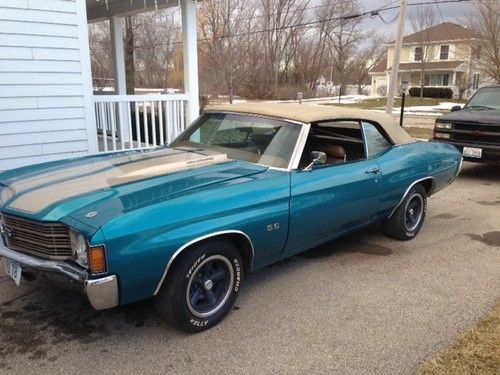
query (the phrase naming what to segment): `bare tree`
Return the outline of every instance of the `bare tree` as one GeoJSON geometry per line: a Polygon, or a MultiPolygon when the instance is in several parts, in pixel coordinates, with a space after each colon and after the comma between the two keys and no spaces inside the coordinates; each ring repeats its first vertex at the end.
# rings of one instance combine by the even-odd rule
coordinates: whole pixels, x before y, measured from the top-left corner
{"type": "Polygon", "coordinates": [[[470,77],[470,74],[463,72],[458,78],[457,76],[456,84],[458,91],[459,96],[458,97],[459,99],[463,99],[464,94],[471,88],[472,84],[470,77]]]}
{"type": "MultiPolygon", "coordinates": [[[[348,83],[356,83],[361,91],[367,80],[367,73],[371,65],[379,61],[379,52],[375,39],[360,50],[360,45],[367,36],[361,30],[361,17],[356,16],[361,11],[356,0],[323,0],[319,3],[308,0],[207,0],[200,3],[198,22],[199,30],[199,58],[201,91],[205,94],[227,94],[231,102],[236,94],[251,98],[294,98],[298,91],[303,91],[306,97],[314,92],[317,79],[322,75],[338,83],[343,94],[348,83]]],[[[171,9],[125,17],[125,51],[127,94],[133,94],[137,85],[152,87],[182,87],[183,78],[182,43],[178,29],[178,17],[167,17],[173,13],[171,9]]],[[[94,58],[93,65],[94,77],[112,77],[111,58],[94,58]]],[[[109,53],[112,48],[100,46],[98,38],[92,36],[95,56],[109,53]]],[[[109,40],[109,29],[102,31],[101,35],[109,40]]]]}
{"type": "Polygon", "coordinates": [[[371,81],[369,71],[383,59],[386,53],[386,47],[387,39],[386,35],[375,33],[368,37],[369,43],[363,48],[357,50],[350,64],[349,70],[350,72],[350,81],[358,86],[358,94],[361,95],[364,89],[371,81]]]}
{"type": "Polygon", "coordinates": [[[412,27],[414,32],[419,32],[422,34],[419,46],[416,47],[416,51],[415,55],[419,54],[420,55],[414,59],[420,61],[420,96],[422,99],[424,89],[427,64],[432,58],[434,50],[434,47],[431,43],[430,36],[428,29],[437,23],[437,17],[433,5],[428,5],[421,7],[417,7],[416,11],[410,14],[412,27]]]}
{"type": "Polygon", "coordinates": [[[286,55],[288,52],[288,64],[296,51],[289,47],[293,41],[297,42],[297,35],[304,32],[300,26],[304,21],[304,13],[311,0],[260,0],[260,11],[259,18],[261,21],[259,26],[266,31],[262,33],[262,39],[264,58],[264,64],[267,74],[265,75],[266,80],[261,83],[269,87],[270,93],[276,95],[280,81],[280,73],[286,73],[287,61],[286,55]]]}
{"type": "Polygon", "coordinates": [[[475,33],[478,40],[477,44],[472,46],[472,57],[471,62],[475,70],[499,83],[500,83],[500,2],[490,1],[492,2],[477,2],[475,5],[477,11],[470,13],[469,19],[469,26],[475,33]]]}
{"type": "Polygon", "coordinates": [[[200,10],[199,27],[202,38],[200,45],[200,57],[203,68],[205,81],[209,81],[212,90],[225,92],[229,97],[231,104],[237,88],[253,76],[255,64],[253,53],[255,37],[251,34],[253,27],[253,17],[255,13],[255,7],[253,2],[238,0],[206,0],[200,10]]]}
{"type": "Polygon", "coordinates": [[[125,19],[125,47],[124,45],[125,53],[126,82],[126,91],[128,95],[134,95],[135,91],[135,72],[134,49],[134,16],[126,16],[125,19]]]}
{"type": "Polygon", "coordinates": [[[89,45],[90,51],[92,76],[94,88],[98,91],[102,91],[105,87],[110,86],[113,79],[113,71],[111,51],[111,45],[109,21],[105,21],[101,22],[96,22],[89,25],[89,37],[90,41],[89,45]]]}
{"type": "Polygon", "coordinates": [[[135,47],[136,55],[135,59],[140,68],[136,75],[140,85],[148,87],[167,88],[169,71],[173,68],[173,63],[177,46],[176,42],[178,35],[178,25],[174,18],[169,15],[166,10],[157,12],[152,12],[137,16],[135,34],[136,45],[135,47]]]}
{"type": "Polygon", "coordinates": [[[350,17],[351,15],[359,13],[359,6],[356,1],[352,0],[323,0],[323,4],[326,8],[330,7],[329,14],[334,14],[336,18],[331,18],[327,23],[327,27],[325,34],[328,39],[328,45],[332,50],[332,66],[339,84],[339,97],[344,95],[350,73],[351,61],[358,44],[364,36],[360,29],[361,23],[361,18],[357,17],[350,17]]]}

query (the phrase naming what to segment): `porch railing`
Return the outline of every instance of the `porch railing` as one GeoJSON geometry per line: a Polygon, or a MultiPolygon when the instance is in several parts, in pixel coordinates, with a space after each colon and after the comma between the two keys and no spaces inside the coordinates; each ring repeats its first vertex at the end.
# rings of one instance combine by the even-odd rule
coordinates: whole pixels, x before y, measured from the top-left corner
{"type": "Polygon", "coordinates": [[[169,143],[181,132],[185,129],[185,105],[188,99],[186,94],[171,94],[167,95],[94,95],[94,99],[99,151],[104,152],[152,147],[169,143]]]}

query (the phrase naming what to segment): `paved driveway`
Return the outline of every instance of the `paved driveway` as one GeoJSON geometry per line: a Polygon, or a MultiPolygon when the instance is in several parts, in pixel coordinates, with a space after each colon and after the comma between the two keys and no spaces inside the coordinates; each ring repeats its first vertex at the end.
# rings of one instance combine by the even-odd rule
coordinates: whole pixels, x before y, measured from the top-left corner
{"type": "MultiPolygon", "coordinates": [[[[418,238],[407,243],[388,239],[372,228],[331,243],[257,272],[250,276],[232,313],[219,326],[202,334],[188,335],[174,331],[158,320],[150,301],[99,313],[91,310],[82,298],[58,291],[22,290],[28,294],[0,306],[0,372],[5,373],[152,373],[277,373],[411,374],[421,361],[447,344],[461,332],[473,325],[493,304],[500,294],[500,175],[498,167],[466,165],[460,178],[450,187],[430,199],[427,220],[418,238]]],[[[6,279],[0,282],[0,295],[4,294],[6,279]]]]}

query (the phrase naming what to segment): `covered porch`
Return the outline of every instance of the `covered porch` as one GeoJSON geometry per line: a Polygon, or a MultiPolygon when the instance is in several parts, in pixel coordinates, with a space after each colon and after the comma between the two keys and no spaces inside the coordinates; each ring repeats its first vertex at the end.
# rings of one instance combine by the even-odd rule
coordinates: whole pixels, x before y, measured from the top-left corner
{"type": "Polygon", "coordinates": [[[87,23],[109,19],[110,26],[114,80],[114,95],[93,95],[93,99],[97,136],[98,152],[104,152],[138,149],[168,144],[193,121],[199,116],[198,64],[197,51],[197,13],[196,0],[86,0],[87,23]],[[125,16],[141,13],[180,5],[182,29],[182,45],[184,84],[182,93],[127,95],[123,21],[125,16]]]}

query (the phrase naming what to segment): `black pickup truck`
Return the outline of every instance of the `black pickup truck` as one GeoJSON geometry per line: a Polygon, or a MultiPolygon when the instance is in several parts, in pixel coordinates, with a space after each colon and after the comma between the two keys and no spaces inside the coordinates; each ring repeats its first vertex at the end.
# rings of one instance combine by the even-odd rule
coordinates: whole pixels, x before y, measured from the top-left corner
{"type": "Polygon", "coordinates": [[[452,108],[450,113],[437,118],[434,129],[433,141],[437,141],[450,143],[456,146],[463,154],[464,160],[477,162],[490,163],[500,163],[500,84],[498,85],[487,86],[478,90],[465,105],[463,108],[456,106],[452,108]]]}

